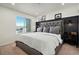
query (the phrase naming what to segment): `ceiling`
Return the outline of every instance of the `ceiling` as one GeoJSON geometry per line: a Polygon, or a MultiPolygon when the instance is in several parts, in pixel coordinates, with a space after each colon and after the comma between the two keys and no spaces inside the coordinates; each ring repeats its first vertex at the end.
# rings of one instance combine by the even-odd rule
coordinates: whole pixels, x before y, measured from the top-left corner
{"type": "Polygon", "coordinates": [[[46,14],[47,13],[53,11],[55,11],[61,8],[74,6],[75,5],[79,5],[77,4],[66,4],[62,5],[61,3],[15,3],[15,5],[13,5],[10,3],[0,3],[0,6],[2,6],[15,10],[29,15],[35,17],[46,14]]]}

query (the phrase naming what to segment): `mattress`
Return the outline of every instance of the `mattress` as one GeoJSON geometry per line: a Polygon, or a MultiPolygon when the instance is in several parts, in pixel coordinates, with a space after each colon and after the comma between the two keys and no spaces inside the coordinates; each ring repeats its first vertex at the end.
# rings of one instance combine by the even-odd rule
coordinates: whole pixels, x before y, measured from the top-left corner
{"type": "Polygon", "coordinates": [[[42,54],[47,55],[51,55],[55,54],[55,48],[60,44],[62,44],[62,40],[60,36],[61,35],[48,33],[40,32],[33,32],[31,33],[17,34],[17,41],[20,41],[35,49],[41,52],[42,54]]]}

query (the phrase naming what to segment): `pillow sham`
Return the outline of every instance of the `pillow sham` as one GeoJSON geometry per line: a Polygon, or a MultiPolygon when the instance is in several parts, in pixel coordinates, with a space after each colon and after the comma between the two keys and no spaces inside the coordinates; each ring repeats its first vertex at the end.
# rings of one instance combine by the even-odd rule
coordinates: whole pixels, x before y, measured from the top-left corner
{"type": "Polygon", "coordinates": [[[37,30],[37,32],[42,32],[42,27],[38,27],[37,30]]]}
{"type": "Polygon", "coordinates": [[[50,28],[49,32],[52,33],[56,34],[60,34],[60,26],[54,26],[56,27],[53,26],[51,27],[50,28]]]}
{"type": "Polygon", "coordinates": [[[53,33],[54,31],[54,26],[51,26],[49,32],[49,33],[53,33]]]}
{"type": "Polygon", "coordinates": [[[43,32],[49,32],[49,27],[45,27],[44,25],[43,30],[43,32]]]}

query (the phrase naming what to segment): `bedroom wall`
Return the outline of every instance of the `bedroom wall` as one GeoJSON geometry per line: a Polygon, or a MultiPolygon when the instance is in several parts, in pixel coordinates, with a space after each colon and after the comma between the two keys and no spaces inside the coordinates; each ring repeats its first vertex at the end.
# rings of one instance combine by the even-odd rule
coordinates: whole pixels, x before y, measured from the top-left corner
{"type": "MultiPolygon", "coordinates": [[[[49,20],[54,19],[54,15],[58,13],[62,13],[62,17],[67,17],[72,16],[79,15],[79,5],[75,5],[74,7],[73,5],[69,7],[64,7],[57,9],[55,10],[57,11],[50,11],[49,13],[45,14],[46,16],[46,20],[49,20]]],[[[38,22],[40,18],[42,15],[38,16],[34,22],[38,22]]],[[[36,26],[35,25],[35,27],[36,27],[36,26]]]]}
{"type": "MultiPolygon", "coordinates": [[[[16,40],[16,16],[23,16],[27,18],[31,18],[29,19],[34,20],[34,17],[24,14],[21,13],[14,10],[13,10],[0,6],[0,46],[10,43],[16,40]]],[[[33,23],[32,24],[33,26],[33,23]]]]}
{"type": "Polygon", "coordinates": [[[71,6],[73,7],[63,8],[61,9],[53,13],[53,12],[49,14],[48,13],[46,18],[47,20],[50,19],[54,19],[54,15],[58,13],[62,13],[62,17],[67,17],[72,16],[79,15],[79,7],[78,9],[79,6],[71,6]]]}
{"type": "MultiPolygon", "coordinates": [[[[62,8],[55,10],[57,11],[50,11],[50,12],[46,14],[46,20],[54,19],[54,15],[58,13],[62,13],[62,17],[67,17],[72,16],[79,15],[79,5],[75,5],[74,7],[73,5],[69,7],[60,7],[62,8]]],[[[37,19],[38,22],[39,20],[38,19],[42,16],[38,16],[37,19]]]]}

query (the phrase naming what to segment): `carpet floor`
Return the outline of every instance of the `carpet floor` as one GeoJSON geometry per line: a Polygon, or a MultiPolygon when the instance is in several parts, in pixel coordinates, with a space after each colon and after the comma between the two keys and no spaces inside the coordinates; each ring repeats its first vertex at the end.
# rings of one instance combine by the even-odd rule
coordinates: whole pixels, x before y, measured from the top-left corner
{"type": "MultiPolygon", "coordinates": [[[[21,48],[16,47],[16,44],[14,43],[4,46],[1,46],[0,49],[0,55],[29,55],[20,49],[21,48]]],[[[62,48],[61,49],[58,54],[59,55],[79,55],[79,48],[77,48],[74,46],[67,44],[63,44],[62,48]]]]}

